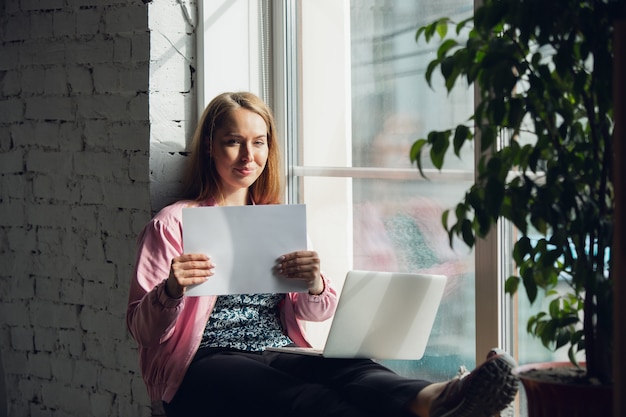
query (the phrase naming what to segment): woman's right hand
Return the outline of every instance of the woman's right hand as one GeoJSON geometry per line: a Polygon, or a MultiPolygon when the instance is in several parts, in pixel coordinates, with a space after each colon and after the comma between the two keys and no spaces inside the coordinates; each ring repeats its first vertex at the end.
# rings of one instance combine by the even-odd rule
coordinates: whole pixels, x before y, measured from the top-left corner
{"type": "Polygon", "coordinates": [[[211,261],[209,257],[203,254],[184,254],[172,259],[169,276],[166,283],[166,291],[169,296],[173,298],[179,298],[183,296],[187,287],[191,285],[199,284],[207,281],[209,277],[214,274],[213,269],[215,266],[211,261]]]}

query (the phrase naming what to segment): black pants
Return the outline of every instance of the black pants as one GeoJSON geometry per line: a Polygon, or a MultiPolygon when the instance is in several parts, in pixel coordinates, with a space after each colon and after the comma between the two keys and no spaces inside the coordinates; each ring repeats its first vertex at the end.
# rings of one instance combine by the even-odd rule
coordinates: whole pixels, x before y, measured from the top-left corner
{"type": "Polygon", "coordinates": [[[285,417],[331,417],[408,416],[404,406],[431,382],[405,378],[372,360],[352,359],[334,359],[274,352],[254,353],[225,349],[202,349],[194,358],[174,399],[169,403],[163,403],[167,417],[248,417],[252,416],[285,417]]]}

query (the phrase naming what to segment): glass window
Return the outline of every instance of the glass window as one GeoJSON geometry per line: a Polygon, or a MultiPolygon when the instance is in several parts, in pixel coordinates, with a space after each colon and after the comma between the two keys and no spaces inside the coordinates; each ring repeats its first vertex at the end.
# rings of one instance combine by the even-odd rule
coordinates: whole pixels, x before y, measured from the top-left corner
{"type": "MultiPolygon", "coordinates": [[[[416,2],[412,0],[381,1],[369,0],[301,0],[296,2],[298,29],[290,40],[298,45],[297,72],[284,88],[297,91],[297,111],[291,123],[298,125],[286,142],[290,175],[297,180],[290,182],[297,192],[290,190],[291,202],[306,203],[311,239],[323,262],[322,267],[340,286],[347,269],[358,269],[437,273],[448,276],[447,288],[423,359],[419,361],[384,361],[402,374],[440,380],[453,376],[461,365],[474,367],[476,352],[474,254],[460,243],[452,250],[440,221],[443,210],[454,206],[473,179],[473,152],[470,148],[461,159],[451,155],[445,171],[428,170],[429,180],[423,179],[409,161],[409,149],[414,141],[434,129],[451,126],[467,120],[473,110],[473,90],[468,88],[448,95],[443,85],[429,87],[424,78],[425,69],[436,53],[436,47],[415,42],[417,28],[443,14],[461,20],[471,15],[473,4],[471,0],[416,2]]],[[[323,342],[327,325],[312,324],[309,329],[323,342]]]]}

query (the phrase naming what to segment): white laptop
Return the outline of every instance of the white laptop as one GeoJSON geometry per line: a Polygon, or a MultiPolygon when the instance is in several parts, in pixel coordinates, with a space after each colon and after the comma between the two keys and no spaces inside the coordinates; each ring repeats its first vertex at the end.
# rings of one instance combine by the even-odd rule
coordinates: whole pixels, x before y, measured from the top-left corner
{"type": "Polygon", "coordinates": [[[293,353],[319,355],[332,358],[368,358],[380,360],[393,359],[406,359],[417,360],[423,356],[444,290],[446,277],[442,275],[364,271],[348,271],[341,293],[324,348],[320,349],[297,347],[267,348],[268,351],[277,351],[293,353]]]}

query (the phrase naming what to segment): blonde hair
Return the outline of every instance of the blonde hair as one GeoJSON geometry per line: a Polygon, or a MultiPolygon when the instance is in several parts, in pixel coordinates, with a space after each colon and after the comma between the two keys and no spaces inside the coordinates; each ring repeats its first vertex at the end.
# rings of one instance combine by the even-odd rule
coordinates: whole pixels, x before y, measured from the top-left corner
{"type": "Polygon", "coordinates": [[[220,128],[233,110],[242,108],[254,112],[263,118],[267,126],[268,159],[265,168],[259,177],[249,188],[250,196],[256,204],[277,204],[281,202],[282,191],[280,163],[280,154],[274,119],[271,111],[265,103],[257,96],[248,92],[227,92],[219,95],[212,100],[203,112],[193,137],[188,167],[185,179],[185,198],[197,201],[203,201],[209,198],[217,198],[221,194],[219,176],[212,161],[213,132],[220,128]]]}

